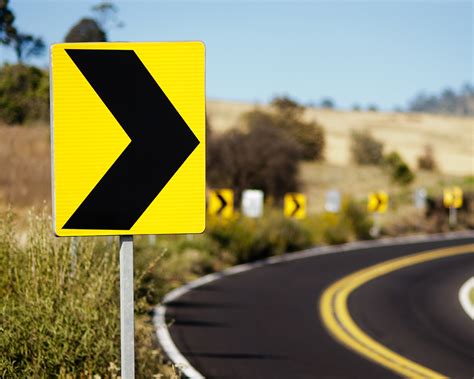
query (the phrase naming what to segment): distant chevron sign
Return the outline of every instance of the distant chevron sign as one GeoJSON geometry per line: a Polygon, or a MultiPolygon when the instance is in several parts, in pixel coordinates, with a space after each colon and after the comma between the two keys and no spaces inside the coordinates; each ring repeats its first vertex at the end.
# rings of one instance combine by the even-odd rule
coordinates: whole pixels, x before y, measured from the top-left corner
{"type": "Polygon", "coordinates": [[[384,213],[387,211],[388,207],[389,196],[388,195],[385,191],[379,191],[377,192],[369,193],[368,198],[367,208],[369,212],[384,213]]]}
{"type": "Polygon", "coordinates": [[[227,219],[232,217],[234,212],[234,195],[233,190],[229,189],[213,189],[209,191],[208,211],[209,215],[213,216],[217,216],[221,218],[227,219]]]}

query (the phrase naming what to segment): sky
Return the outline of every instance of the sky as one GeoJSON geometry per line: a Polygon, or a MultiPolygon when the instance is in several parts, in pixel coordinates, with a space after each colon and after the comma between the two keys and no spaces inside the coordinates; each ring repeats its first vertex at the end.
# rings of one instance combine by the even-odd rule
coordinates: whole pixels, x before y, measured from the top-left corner
{"type": "MultiPolygon", "coordinates": [[[[421,91],[436,93],[447,87],[458,89],[465,83],[473,83],[473,25],[474,12],[473,1],[365,1],[234,1],[224,0],[216,1],[113,1],[119,10],[119,19],[125,23],[125,27],[109,30],[109,41],[159,41],[202,40],[206,46],[206,89],[208,98],[266,103],[277,95],[289,95],[304,104],[318,103],[325,97],[331,97],[339,108],[348,109],[357,103],[363,107],[373,104],[385,110],[406,106],[409,99],[421,91]]],[[[16,17],[16,24],[19,29],[42,37],[47,44],[62,42],[69,29],[83,17],[91,15],[91,7],[100,1],[44,0],[9,0],[16,17]]],[[[0,62],[15,61],[12,52],[0,47],[0,62]]],[[[49,53],[31,62],[46,67],[49,63],[49,53]]]]}

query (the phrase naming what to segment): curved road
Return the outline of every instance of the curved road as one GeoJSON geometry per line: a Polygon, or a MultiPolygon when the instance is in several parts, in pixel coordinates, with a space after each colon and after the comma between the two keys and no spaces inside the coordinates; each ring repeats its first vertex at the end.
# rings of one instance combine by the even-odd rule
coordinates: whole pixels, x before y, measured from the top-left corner
{"type": "MultiPolygon", "coordinates": [[[[391,378],[400,377],[399,373],[364,357],[337,341],[327,329],[318,309],[321,296],[331,284],[357,271],[385,261],[425,251],[474,242],[472,238],[389,246],[378,246],[339,253],[314,256],[270,265],[228,276],[196,288],[167,304],[166,319],[172,323],[170,331],[173,342],[194,368],[207,378],[391,378]]],[[[367,281],[348,296],[347,307],[354,322],[367,336],[395,353],[438,373],[457,378],[474,378],[474,324],[459,304],[457,293],[462,283],[474,273],[474,254],[458,254],[408,266],[367,281]]]]}

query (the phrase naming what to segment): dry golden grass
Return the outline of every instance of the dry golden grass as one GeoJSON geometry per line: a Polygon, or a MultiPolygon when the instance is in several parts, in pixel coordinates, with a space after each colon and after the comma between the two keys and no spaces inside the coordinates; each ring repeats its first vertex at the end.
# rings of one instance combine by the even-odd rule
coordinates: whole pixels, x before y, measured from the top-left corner
{"type": "MultiPolygon", "coordinates": [[[[425,144],[432,144],[442,173],[417,172],[417,180],[411,187],[423,187],[440,189],[442,185],[452,183],[457,175],[472,175],[474,164],[473,118],[466,118],[417,114],[373,113],[375,112],[346,112],[330,110],[308,109],[305,116],[310,119],[315,119],[325,128],[327,138],[326,163],[304,163],[301,167],[301,180],[304,191],[308,194],[311,211],[321,211],[324,203],[324,194],[328,189],[337,188],[356,197],[365,197],[368,191],[393,188],[387,175],[376,167],[359,167],[351,164],[349,154],[349,136],[352,129],[370,129],[376,137],[385,142],[387,151],[398,150],[413,168],[417,157],[421,154],[425,144]]],[[[9,127],[0,125],[0,209],[10,203],[16,211],[32,206],[39,206],[45,201],[49,205],[51,200],[49,128],[45,125],[33,125],[25,127],[9,127]]],[[[242,113],[253,109],[255,104],[210,100],[208,104],[208,112],[213,128],[217,131],[223,131],[239,125],[239,119],[242,113]]]]}
{"type": "MultiPolygon", "coordinates": [[[[388,113],[376,112],[354,112],[309,108],[304,116],[308,119],[315,120],[323,126],[326,132],[327,143],[326,152],[326,159],[328,163],[341,166],[350,164],[349,144],[351,131],[367,129],[371,131],[375,137],[385,143],[385,152],[397,150],[412,167],[416,167],[417,157],[422,154],[424,146],[428,144],[432,146],[441,172],[454,175],[473,175],[474,167],[474,118],[421,114],[388,113]]],[[[208,112],[213,128],[217,131],[224,131],[239,125],[239,117],[244,113],[254,108],[254,104],[212,100],[207,103],[208,112]]]]}
{"type": "Polygon", "coordinates": [[[49,128],[44,126],[18,127],[12,127],[0,126],[0,205],[11,204],[16,211],[34,205],[40,205],[45,201],[50,204],[51,194],[51,184],[49,128]]]}
{"type": "Polygon", "coordinates": [[[447,185],[458,184],[463,181],[459,178],[454,176],[432,172],[420,171],[416,172],[416,179],[408,188],[402,188],[393,184],[390,179],[389,175],[380,168],[373,166],[359,166],[355,165],[339,166],[330,163],[304,162],[300,168],[300,174],[302,189],[306,194],[308,198],[308,205],[310,213],[320,212],[324,210],[325,192],[331,189],[336,189],[345,195],[349,195],[359,199],[365,199],[369,192],[383,190],[389,193],[390,197],[398,196],[402,193],[412,193],[415,188],[425,187],[432,196],[441,196],[442,188],[447,185]]]}

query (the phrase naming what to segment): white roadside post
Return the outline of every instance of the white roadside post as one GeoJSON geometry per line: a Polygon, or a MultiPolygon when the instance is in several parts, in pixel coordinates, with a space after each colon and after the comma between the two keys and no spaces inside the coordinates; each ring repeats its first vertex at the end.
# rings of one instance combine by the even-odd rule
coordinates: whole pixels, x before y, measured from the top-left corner
{"type": "Polygon", "coordinates": [[[126,379],[132,379],[135,377],[134,356],[134,285],[133,260],[133,236],[120,236],[120,303],[121,325],[121,378],[126,379]]]}
{"type": "Polygon", "coordinates": [[[244,190],[242,194],[242,213],[247,217],[254,218],[258,218],[263,215],[264,201],[264,192],[260,190],[244,190]]]}

